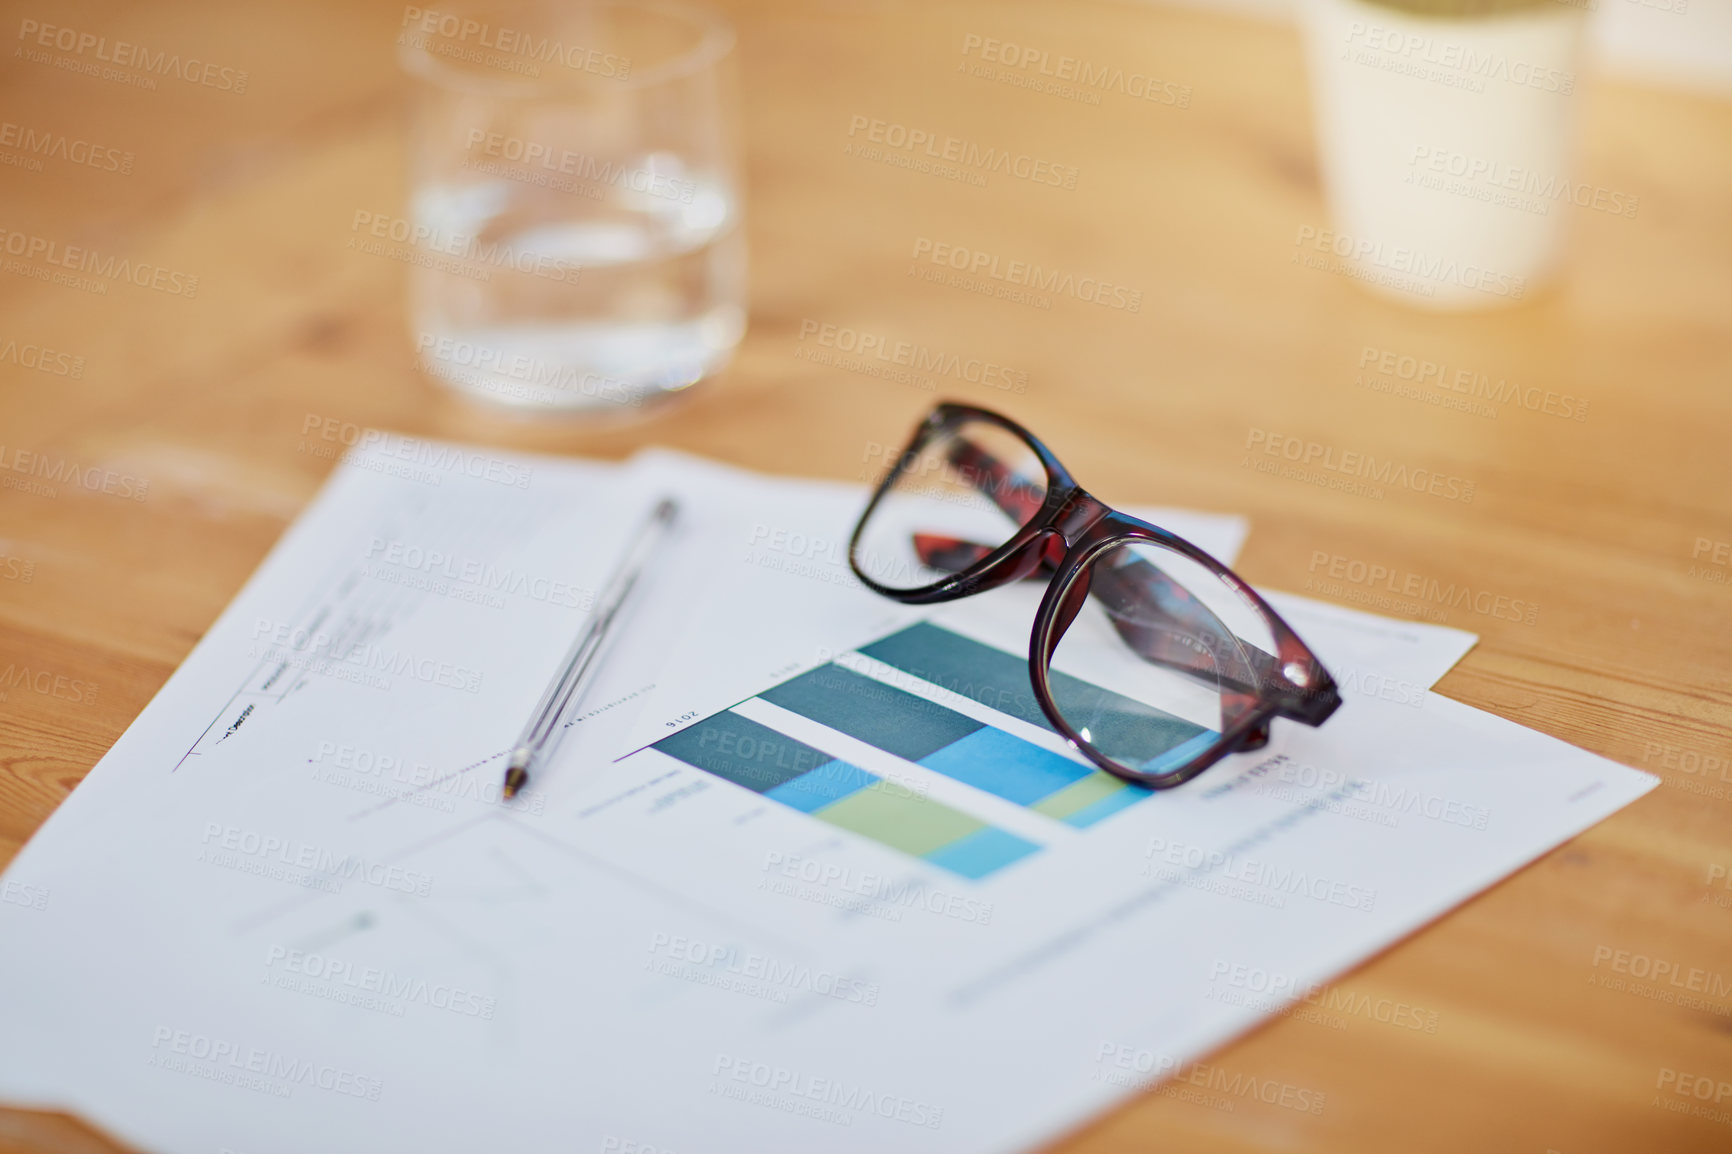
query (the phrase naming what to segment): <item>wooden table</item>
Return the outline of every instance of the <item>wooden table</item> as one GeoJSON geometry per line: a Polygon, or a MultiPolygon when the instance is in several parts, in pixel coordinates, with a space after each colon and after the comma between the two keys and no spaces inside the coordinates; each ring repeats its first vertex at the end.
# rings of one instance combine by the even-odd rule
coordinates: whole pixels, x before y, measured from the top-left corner
{"type": "MultiPolygon", "coordinates": [[[[1095,4],[768,3],[738,6],[748,141],[751,327],[732,369],[673,410],[631,426],[532,425],[476,414],[417,375],[404,317],[404,265],[347,247],[356,211],[403,212],[405,94],[391,48],[402,6],[325,3],[229,6],[165,3],[11,6],[6,29],[32,19],[180,52],[248,73],[244,92],[169,79],[152,91],[7,52],[0,119],[113,149],[128,161],[0,166],[4,228],[197,276],[197,295],[113,282],[101,294],[8,266],[0,279],[0,437],[10,468],[22,451],[148,483],[148,492],[0,489],[0,862],[8,861],[147,703],[318,487],[333,461],[309,425],[329,419],[537,450],[618,456],[653,440],[776,472],[856,477],[867,441],[899,437],[934,394],[811,361],[810,321],[993,360],[1027,375],[1021,395],[939,376],[934,391],[1016,412],[1106,498],[1246,512],[1255,524],[1240,569],[1260,583],[1364,605],[1372,566],[1476,592],[1454,608],[1404,601],[1386,610],[1475,630],[1481,643],[1439,686],[1445,694],[1661,776],[1659,790],[1341,980],[1349,1000],[1324,1015],[1278,1017],[1209,1060],[1223,1069],[1322,1092],[1319,1115],[1241,1099],[1231,1111],[1158,1089],[1074,1136],[1066,1151],[1703,1151],[1732,1149],[1732,1126],[1664,1109],[1663,1071],[1732,1078],[1732,593],[1732,104],[1593,78],[1584,82],[1582,179],[1640,199],[1634,219],[1572,208],[1569,264],[1557,287],[1510,311],[1447,317],[1400,308],[1294,258],[1301,229],[1325,227],[1299,39],[1290,27],[1188,10],[1095,4]],[[1075,165],[1074,190],[992,175],[983,188],[849,154],[855,116],[904,124],[1075,165]],[[1259,433],[1377,454],[1474,482],[1472,503],[1397,489],[1378,501],[1248,468],[1259,433]],[[1095,105],[968,74],[970,34],[1142,71],[1188,89],[1188,107],[1108,93],[1095,105]],[[1055,295],[1042,306],[925,279],[924,241],[1062,269],[1142,293],[1136,313],[1055,295]],[[1401,394],[1403,356],[1588,401],[1582,421],[1504,401],[1461,412],[1401,394]],[[1692,1009],[1608,987],[1619,952],[1710,972],[1722,988],[1692,1009]],[[1380,1022],[1368,1005],[1388,997],[1434,1014],[1435,1033],[1380,1022]]],[[[108,1149],[73,1121],[15,1110],[0,1114],[0,1150],[108,1149]]]]}

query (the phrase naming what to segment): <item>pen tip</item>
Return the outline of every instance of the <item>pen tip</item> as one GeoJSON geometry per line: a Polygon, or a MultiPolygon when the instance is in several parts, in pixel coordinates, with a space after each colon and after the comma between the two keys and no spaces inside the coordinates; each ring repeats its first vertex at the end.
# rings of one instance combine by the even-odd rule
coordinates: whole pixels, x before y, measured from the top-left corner
{"type": "Polygon", "coordinates": [[[504,799],[510,799],[515,797],[527,780],[527,772],[521,767],[514,766],[507,770],[502,791],[504,799]]]}

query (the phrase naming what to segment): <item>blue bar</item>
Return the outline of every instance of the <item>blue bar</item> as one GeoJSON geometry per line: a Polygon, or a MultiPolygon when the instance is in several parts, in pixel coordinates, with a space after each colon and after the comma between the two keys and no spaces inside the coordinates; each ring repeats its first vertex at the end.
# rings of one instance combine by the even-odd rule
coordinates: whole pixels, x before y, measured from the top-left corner
{"type": "Polygon", "coordinates": [[[1220,738],[1220,733],[1213,730],[1204,730],[1193,737],[1159,755],[1144,762],[1140,768],[1143,772],[1159,773],[1178,768],[1206,750],[1220,738]]]}
{"type": "Polygon", "coordinates": [[[997,729],[985,727],[919,760],[920,765],[1020,805],[1028,806],[1093,773],[1092,769],[997,729]]]}
{"type": "Polygon", "coordinates": [[[764,796],[805,813],[810,813],[880,781],[878,777],[841,760],[832,760],[814,770],[765,791],[764,796]]]}
{"type": "Polygon", "coordinates": [[[925,856],[924,860],[971,879],[979,879],[1038,850],[1039,846],[999,829],[989,827],[969,835],[925,856]]]}

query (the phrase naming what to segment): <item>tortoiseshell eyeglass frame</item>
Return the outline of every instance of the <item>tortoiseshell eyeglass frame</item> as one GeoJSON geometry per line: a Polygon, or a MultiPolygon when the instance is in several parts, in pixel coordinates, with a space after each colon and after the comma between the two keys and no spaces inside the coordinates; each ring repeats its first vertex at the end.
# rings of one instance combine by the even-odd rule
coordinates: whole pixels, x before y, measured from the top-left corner
{"type": "Polygon", "coordinates": [[[1327,720],[1341,703],[1336,684],[1319,659],[1267,602],[1224,564],[1183,538],[1109,506],[1082,489],[1047,447],[1020,424],[990,410],[948,401],[937,405],[920,425],[875,490],[852,535],[849,556],[854,574],[871,590],[907,605],[949,602],[1030,577],[1048,581],[1030,636],[1029,673],[1035,698],[1051,725],[1096,766],[1121,778],[1155,789],[1171,788],[1190,780],[1229,754],[1260,748],[1268,742],[1271,719],[1281,717],[1315,727],[1327,720]],[[1156,773],[1126,765],[1098,749],[1064,719],[1053,699],[1048,677],[1052,653],[1090,595],[1135,594],[1164,625],[1115,617],[1112,623],[1125,642],[1143,658],[1208,682],[1222,694],[1224,724],[1214,744],[1182,765],[1156,773]],[[865,528],[886,494],[934,441],[953,436],[971,422],[985,422],[1016,436],[1036,455],[1046,471],[1044,495],[981,448],[959,439],[949,447],[951,465],[1021,527],[997,548],[916,532],[913,545],[924,564],[948,574],[917,589],[895,589],[873,580],[858,556],[865,528]],[[1118,578],[1108,566],[1089,567],[1107,551],[1134,542],[1148,542],[1174,552],[1207,569],[1262,618],[1276,645],[1274,655],[1238,638],[1200,601],[1150,563],[1121,564],[1118,578]]]}

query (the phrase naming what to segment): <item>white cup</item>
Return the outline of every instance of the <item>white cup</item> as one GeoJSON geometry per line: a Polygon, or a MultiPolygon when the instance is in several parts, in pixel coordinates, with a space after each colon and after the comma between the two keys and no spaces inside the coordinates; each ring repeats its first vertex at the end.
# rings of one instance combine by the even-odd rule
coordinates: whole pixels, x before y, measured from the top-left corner
{"type": "Polygon", "coordinates": [[[1572,152],[1584,21],[1580,9],[1556,3],[1485,16],[1426,17],[1362,0],[1306,0],[1305,24],[1322,174],[1334,230],[1316,238],[1322,257],[1381,294],[1423,307],[1454,310],[1503,306],[1523,301],[1556,270],[1564,249],[1566,215],[1572,202],[1572,152]]]}

